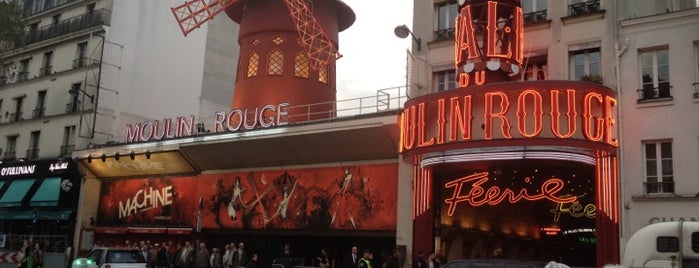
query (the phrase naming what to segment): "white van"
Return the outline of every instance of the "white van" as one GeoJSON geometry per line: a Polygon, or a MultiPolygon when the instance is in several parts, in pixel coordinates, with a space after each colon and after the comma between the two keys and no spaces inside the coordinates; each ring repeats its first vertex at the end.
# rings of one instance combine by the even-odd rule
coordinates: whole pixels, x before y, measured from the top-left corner
{"type": "Polygon", "coordinates": [[[642,228],[631,236],[627,243],[622,262],[623,267],[631,268],[640,267],[699,268],[699,222],[688,222],[680,221],[678,222],[662,222],[649,225],[642,228]]]}

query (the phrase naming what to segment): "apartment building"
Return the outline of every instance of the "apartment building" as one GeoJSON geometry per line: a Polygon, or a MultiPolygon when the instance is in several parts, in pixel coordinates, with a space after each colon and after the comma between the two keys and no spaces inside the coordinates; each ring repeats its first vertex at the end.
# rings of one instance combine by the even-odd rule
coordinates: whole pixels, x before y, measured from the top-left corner
{"type": "MultiPolygon", "coordinates": [[[[562,1],[526,0],[520,1],[499,1],[499,5],[517,2],[521,4],[524,19],[523,36],[523,71],[516,76],[520,81],[547,80],[585,81],[604,85],[616,92],[618,119],[619,194],[616,198],[620,203],[619,220],[620,252],[627,238],[641,227],[654,222],[677,220],[698,220],[696,209],[699,200],[699,184],[696,179],[699,150],[699,122],[694,115],[698,113],[699,50],[699,2],[694,0],[653,0],[641,1],[619,0],[568,0],[562,1]]],[[[427,1],[415,0],[412,33],[415,37],[412,49],[409,73],[409,97],[414,98],[459,88],[454,62],[455,18],[460,10],[457,1],[441,0],[427,1]]],[[[437,237],[434,248],[454,257],[484,256],[483,245],[471,245],[469,250],[455,252],[450,244],[437,237]]],[[[595,243],[594,234],[589,237],[579,237],[580,241],[595,243]]],[[[486,1],[458,1],[477,5],[486,1]]]]}
{"type": "Polygon", "coordinates": [[[17,2],[25,13],[26,35],[22,43],[6,46],[0,52],[4,64],[0,70],[0,167],[4,170],[0,184],[0,218],[12,220],[0,223],[0,233],[55,235],[70,235],[65,241],[71,241],[78,199],[81,177],[72,158],[72,152],[123,141],[122,130],[127,123],[169,118],[174,115],[208,117],[215,111],[229,109],[237,65],[238,46],[236,40],[238,26],[223,15],[185,38],[170,9],[184,1],[57,0],[23,0],[17,2]],[[52,199],[47,205],[33,202],[44,198],[52,199]],[[64,167],[63,173],[57,174],[55,166],[64,167]],[[60,224],[51,224],[48,220],[58,220],[60,224]],[[48,211],[43,214],[31,211],[48,211]]]}

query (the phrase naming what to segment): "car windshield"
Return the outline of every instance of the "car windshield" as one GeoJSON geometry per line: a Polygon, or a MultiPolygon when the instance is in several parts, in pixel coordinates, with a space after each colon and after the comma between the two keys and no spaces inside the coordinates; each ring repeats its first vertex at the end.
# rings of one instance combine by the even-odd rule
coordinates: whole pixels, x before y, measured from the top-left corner
{"type": "Polygon", "coordinates": [[[138,251],[134,250],[109,250],[106,259],[106,263],[146,263],[145,259],[142,254],[138,251]]]}

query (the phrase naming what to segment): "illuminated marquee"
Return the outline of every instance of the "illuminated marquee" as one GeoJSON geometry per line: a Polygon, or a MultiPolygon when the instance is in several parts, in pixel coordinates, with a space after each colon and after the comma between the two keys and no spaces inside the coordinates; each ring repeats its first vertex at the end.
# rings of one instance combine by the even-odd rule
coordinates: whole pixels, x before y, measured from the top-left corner
{"type": "MultiPolygon", "coordinates": [[[[218,111],[214,113],[213,133],[226,132],[236,132],[242,129],[249,130],[257,128],[268,128],[276,126],[288,125],[288,111],[289,103],[281,103],[277,105],[266,105],[261,108],[256,106],[254,109],[234,109],[228,112],[218,111]]],[[[175,138],[187,137],[196,135],[198,130],[195,127],[195,118],[193,115],[188,117],[183,117],[171,118],[160,120],[146,121],[139,123],[132,124],[130,123],[126,124],[125,137],[125,143],[152,141],[175,138]]]]}
{"type": "Polygon", "coordinates": [[[608,89],[587,83],[550,81],[508,84],[507,90],[499,88],[497,84],[481,86],[478,90],[454,90],[436,94],[431,98],[414,99],[407,103],[401,116],[401,133],[400,148],[402,152],[439,145],[481,140],[507,140],[541,138],[585,140],[614,147],[618,146],[616,127],[616,100],[608,89]]]}
{"type": "Polygon", "coordinates": [[[455,23],[455,64],[458,71],[459,87],[465,87],[472,84],[483,85],[486,81],[486,77],[500,81],[506,81],[515,76],[520,72],[523,54],[523,13],[518,1],[500,1],[468,0],[461,7],[455,23]]]}

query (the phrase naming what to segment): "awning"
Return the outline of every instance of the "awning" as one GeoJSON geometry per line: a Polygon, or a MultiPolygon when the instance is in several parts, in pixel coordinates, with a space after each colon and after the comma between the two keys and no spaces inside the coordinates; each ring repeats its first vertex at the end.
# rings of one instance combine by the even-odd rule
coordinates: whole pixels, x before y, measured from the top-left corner
{"type": "Polygon", "coordinates": [[[0,207],[17,207],[21,206],[22,201],[28,191],[34,183],[36,179],[30,178],[32,179],[16,179],[12,181],[2,197],[0,199],[0,207]]]}
{"type": "Polygon", "coordinates": [[[178,235],[187,235],[191,234],[192,230],[192,228],[167,228],[167,234],[178,235]]]}
{"type": "Polygon", "coordinates": [[[148,227],[128,227],[128,233],[133,234],[165,234],[166,232],[166,228],[158,228],[152,227],[154,228],[148,227]]]}
{"type": "Polygon", "coordinates": [[[38,210],[23,210],[21,211],[0,211],[0,219],[5,220],[69,220],[73,210],[50,211],[38,210]]]}
{"type": "Polygon", "coordinates": [[[58,205],[60,191],[61,177],[48,177],[50,178],[45,178],[40,186],[33,196],[30,201],[30,206],[35,206],[39,207],[44,206],[54,206],[58,205]]]}
{"type": "Polygon", "coordinates": [[[94,233],[99,234],[126,234],[128,230],[128,228],[126,227],[97,227],[99,228],[94,228],[94,233]]]}

